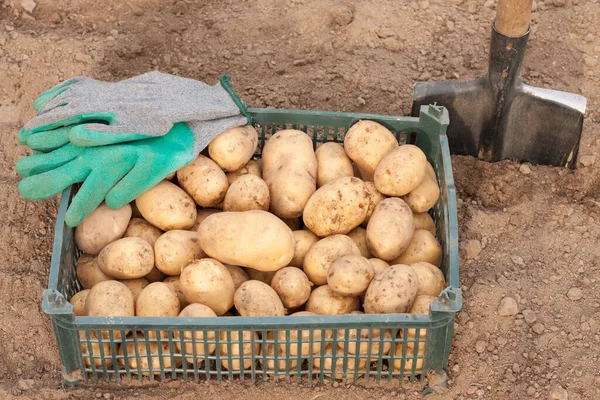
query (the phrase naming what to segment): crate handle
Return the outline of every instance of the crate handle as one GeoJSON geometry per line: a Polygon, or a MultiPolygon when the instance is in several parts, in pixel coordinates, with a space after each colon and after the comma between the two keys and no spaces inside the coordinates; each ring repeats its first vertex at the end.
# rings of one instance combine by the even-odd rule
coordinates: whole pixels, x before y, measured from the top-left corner
{"type": "Polygon", "coordinates": [[[448,287],[443,290],[439,297],[431,304],[431,312],[455,313],[459,311],[462,307],[462,290],[459,288],[448,287]]]}
{"type": "Polygon", "coordinates": [[[46,313],[52,315],[72,315],[74,311],[73,305],[69,302],[66,299],[60,292],[54,289],[48,289],[43,292],[42,301],[42,310],[46,313]]]}

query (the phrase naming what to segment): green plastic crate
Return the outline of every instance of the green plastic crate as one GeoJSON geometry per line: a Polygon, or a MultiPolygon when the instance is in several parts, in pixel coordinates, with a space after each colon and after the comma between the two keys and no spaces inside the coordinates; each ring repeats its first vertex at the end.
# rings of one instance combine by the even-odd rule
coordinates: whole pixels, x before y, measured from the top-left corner
{"type": "Polygon", "coordinates": [[[458,240],[456,200],[446,129],[449,122],[447,109],[436,106],[422,106],[419,118],[347,113],[270,109],[249,109],[260,136],[259,156],[263,144],[275,131],[285,128],[299,129],[311,135],[315,144],[327,141],[343,142],[344,134],[350,126],[362,119],[374,120],[384,125],[396,134],[400,143],[414,143],[423,150],[436,170],[441,191],[440,199],[432,211],[443,250],[442,266],[448,286],[431,306],[429,315],[394,314],[291,317],[229,317],[209,318],[147,317],[76,317],[68,300],[81,288],[76,276],[75,267],[79,252],[73,240],[73,229],[64,224],[64,216],[74,188],[68,188],[63,192],[57,219],[48,288],[43,295],[43,310],[51,316],[63,367],[63,377],[66,384],[109,382],[118,383],[137,381],[164,381],[168,379],[198,380],[213,380],[236,379],[256,381],[267,379],[314,383],[330,378],[331,369],[325,369],[330,360],[337,378],[351,383],[361,380],[392,381],[423,379],[429,370],[440,372],[447,367],[451,344],[455,314],[461,308],[462,300],[458,276],[458,240]],[[314,354],[289,355],[290,345],[321,344],[321,349],[314,354]],[[148,338],[148,332],[155,332],[158,339],[131,338],[116,340],[117,333],[124,338],[127,331],[139,332],[148,338]],[[270,356],[258,351],[260,347],[266,348],[268,344],[279,346],[284,351],[270,356]],[[232,345],[250,347],[250,354],[232,357],[232,345]],[[346,350],[354,344],[367,350],[367,354],[353,355],[346,350]],[[204,332],[204,339],[184,338],[185,331],[204,332]],[[351,329],[361,328],[366,335],[351,340],[351,329]],[[122,341],[131,342],[130,351],[117,354],[122,341]],[[222,364],[223,359],[230,365],[238,361],[240,370],[227,370],[222,364]],[[401,332],[408,328],[415,329],[415,339],[402,336],[401,332]],[[424,354],[410,354],[410,348],[421,348],[425,344],[424,354]],[[333,349],[330,355],[324,352],[327,344],[333,349]],[[82,344],[92,350],[82,354],[82,344]],[[252,332],[246,339],[241,335],[244,331],[252,332]],[[267,369],[269,359],[276,369],[267,369]],[[216,332],[214,340],[206,332],[216,332]],[[314,368],[315,359],[319,362],[320,368],[314,368]],[[165,332],[167,337],[160,338],[159,332],[165,332]],[[291,340],[294,332],[300,340],[291,340]],[[274,336],[268,337],[267,332],[275,332],[274,336]],[[192,361],[179,363],[183,358],[192,361]],[[302,338],[302,330],[309,336],[302,338]],[[192,352],[185,352],[187,344],[192,352]],[[387,347],[392,349],[384,354],[387,347]]]}

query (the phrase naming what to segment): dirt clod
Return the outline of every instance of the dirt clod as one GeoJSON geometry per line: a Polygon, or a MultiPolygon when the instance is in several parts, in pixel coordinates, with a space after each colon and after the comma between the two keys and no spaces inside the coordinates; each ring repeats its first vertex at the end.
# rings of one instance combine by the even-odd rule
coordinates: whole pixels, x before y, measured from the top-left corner
{"type": "Polygon", "coordinates": [[[570,288],[567,293],[567,297],[571,300],[576,301],[581,300],[583,296],[583,292],[580,288],[574,287],[572,288],[570,288]]]}
{"type": "Polygon", "coordinates": [[[498,307],[498,314],[501,316],[512,316],[518,314],[518,305],[515,299],[511,297],[504,297],[501,301],[498,307]]]}
{"type": "Polygon", "coordinates": [[[481,242],[477,240],[470,240],[465,243],[464,248],[465,254],[465,258],[470,260],[475,259],[477,258],[482,250],[481,242]]]}
{"type": "Polygon", "coordinates": [[[337,25],[342,26],[348,25],[352,22],[354,17],[352,9],[346,5],[339,4],[334,6],[331,10],[330,13],[332,19],[337,25]]]}
{"type": "Polygon", "coordinates": [[[561,387],[558,387],[553,389],[550,395],[550,400],[568,400],[569,396],[567,390],[561,387]]]}

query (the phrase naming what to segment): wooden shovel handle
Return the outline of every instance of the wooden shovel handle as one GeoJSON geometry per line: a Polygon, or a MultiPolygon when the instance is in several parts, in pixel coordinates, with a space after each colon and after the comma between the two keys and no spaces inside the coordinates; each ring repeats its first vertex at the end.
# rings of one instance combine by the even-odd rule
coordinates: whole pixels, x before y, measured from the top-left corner
{"type": "Polygon", "coordinates": [[[530,18],[533,0],[498,0],[497,11],[495,23],[496,29],[502,34],[509,36],[520,36],[524,34],[528,31],[530,23],[530,18]]]}

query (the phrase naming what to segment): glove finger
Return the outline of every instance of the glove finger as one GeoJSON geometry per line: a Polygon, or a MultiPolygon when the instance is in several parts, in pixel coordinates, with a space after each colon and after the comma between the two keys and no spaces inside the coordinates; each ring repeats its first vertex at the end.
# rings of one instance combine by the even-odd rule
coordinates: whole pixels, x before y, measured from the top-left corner
{"type": "Polygon", "coordinates": [[[48,101],[52,99],[72,85],[79,82],[90,80],[92,79],[85,77],[74,77],[58,84],[46,91],[39,95],[34,102],[34,108],[36,112],[40,110],[44,105],[48,101]]]}
{"type": "Polygon", "coordinates": [[[90,168],[84,165],[82,159],[76,159],[55,169],[36,175],[27,177],[19,182],[18,189],[19,193],[25,198],[33,200],[38,200],[55,196],[60,193],[69,186],[75,183],[84,181],[90,172],[90,168]]]}
{"type": "Polygon", "coordinates": [[[133,162],[120,162],[111,164],[108,169],[104,168],[100,168],[96,169],[90,173],[73,199],[68,209],[65,218],[66,225],[73,227],[78,225],[93,211],[101,204],[105,196],[116,183],[131,170],[133,166],[133,162]]]}
{"type": "Polygon", "coordinates": [[[99,146],[121,143],[151,138],[156,137],[140,133],[128,132],[129,129],[125,127],[117,125],[109,125],[94,123],[78,125],[72,128],[69,133],[69,141],[75,145],[88,147],[99,146]]]}
{"type": "Polygon", "coordinates": [[[79,113],[66,107],[62,107],[51,110],[47,113],[36,116],[26,123],[19,136],[19,141],[22,138],[27,138],[31,135],[38,132],[54,129],[65,126],[69,126],[92,121],[100,121],[110,123],[115,119],[115,114],[111,112],[99,112],[79,113]]]}
{"type": "Polygon", "coordinates": [[[69,127],[62,127],[53,130],[40,132],[29,136],[26,142],[27,146],[34,150],[45,152],[52,151],[69,143],[69,127]]]}
{"type": "Polygon", "coordinates": [[[69,144],[49,153],[44,153],[25,157],[18,160],[16,164],[16,170],[19,175],[26,177],[45,173],[46,172],[60,167],[68,163],[78,157],[85,149],[71,144],[69,144]]]}

